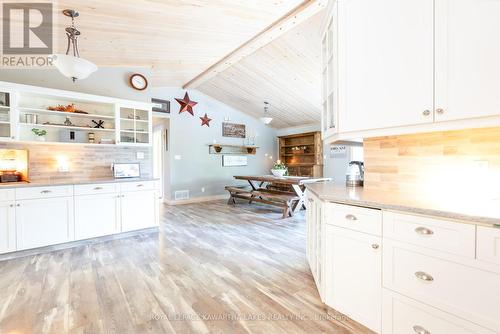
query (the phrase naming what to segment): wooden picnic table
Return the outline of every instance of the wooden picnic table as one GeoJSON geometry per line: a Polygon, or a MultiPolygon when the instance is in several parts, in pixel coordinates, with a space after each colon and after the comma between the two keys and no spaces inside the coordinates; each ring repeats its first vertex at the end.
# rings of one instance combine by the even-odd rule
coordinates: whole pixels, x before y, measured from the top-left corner
{"type": "Polygon", "coordinates": [[[257,191],[260,189],[266,188],[268,184],[279,184],[288,185],[292,188],[294,193],[298,196],[299,199],[292,209],[294,213],[298,211],[304,206],[305,202],[305,184],[326,181],[331,181],[331,178],[320,178],[300,177],[290,176],[278,177],[271,175],[263,175],[261,176],[234,176],[235,179],[240,180],[246,180],[250,185],[253,191],[257,191]]]}

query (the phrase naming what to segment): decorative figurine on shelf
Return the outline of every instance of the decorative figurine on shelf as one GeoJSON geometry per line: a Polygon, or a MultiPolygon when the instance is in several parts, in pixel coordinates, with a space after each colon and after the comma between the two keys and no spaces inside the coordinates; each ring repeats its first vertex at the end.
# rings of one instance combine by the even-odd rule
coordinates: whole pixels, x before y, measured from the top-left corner
{"type": "Polygon", "coordinates": [[[271,170],[272,174],[277,177],[282,177],[286,175],[287,173],[287,168],[285,164],[279,160],[277,160],[274,164],[272,169],[271,170]]]}
{"type": "Polygon", "coordinates": [[[46,140],[45,136],[47,135],[47,131],[46,130],[42,130],[35,128],[34,127],[31,131],[34,133],[36,140],[40,141],[44,141],[46,140]]]}
{"type": "Polygon", "coordinates": [[[70,117],[66,117],[66,121],[65,119],[64,125],[69,126],[73,126],[73,124],[69,118],[70,117]]]}
{"type": "Polygon", "coordinates": [[[89,132],[88,135],[88,142],[91,143],[95,143],[95,134],[93,132],[89,132]]]}
{"type": "Polygon", "coordinates": [[[103,127],[104,122],[103,120],[99,120],[97,123],[95,120],[91,120],[93,121],[91,122],[95,124],[94,128],[100,129],[104,129],[104,125],[103,127]]]}

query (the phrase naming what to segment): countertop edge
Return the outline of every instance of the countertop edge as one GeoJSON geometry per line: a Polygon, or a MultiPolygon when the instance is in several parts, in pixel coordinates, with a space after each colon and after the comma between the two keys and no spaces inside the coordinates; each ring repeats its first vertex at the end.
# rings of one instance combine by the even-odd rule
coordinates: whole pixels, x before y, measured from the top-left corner
{"type": "Polygon", "coordinates": [[[491,218],[479,216],[472,216],[446,211],[399,205],[394,205],[370,201],[358,200],[354,199],[340,198],[333,196],[319,194],[317,191],[306,185],[307,190],[310,191],[320,199],[326,201],[336,203],[356,206],[375,209],[394,211],[411,214],[415,214],[457,221],[457,222],[491,227],[500,225],[500,219],[491,218]]]}
{"type": "Polygon", "coordinates": [[[3,184],[0,184],[0,190],[5,189],[13,189],[31,187],[41,187],[58,186],[85,185],[92,184],[115,183],[140,182],[155,181],[161,180],[157,178],[130,178],[116,179],[112,179],[106,179],[84,180],[80,181],[76,180],[46,181],[25,182],[12,184],[7,183],[3,184]]]}

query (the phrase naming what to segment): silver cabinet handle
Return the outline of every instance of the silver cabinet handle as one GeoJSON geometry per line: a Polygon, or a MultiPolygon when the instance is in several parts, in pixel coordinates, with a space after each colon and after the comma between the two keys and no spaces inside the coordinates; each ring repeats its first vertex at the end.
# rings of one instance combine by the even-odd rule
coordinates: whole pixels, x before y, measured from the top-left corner
{"type": "Polygon", "coordinates": [[[380,247],[378,244],[372,244],[372,248],[376,250],[377,249],[380,247]]]}
{"type": "Polygon", "coordinates": [[[49,190],[44,190],[40,192],[42,193],[40,194],[47,194],[53,192],[49,190]]]}
{"type": "Polygon", "coordinates": [[[415,230],[416,233],[422,235],[433,235],[434,233],[433,231],[427,228],[423,227],[417,227],[415,230]]]}
{"type": "Polygon", "coordinates": [[[94,190],[101,190],[104,188],[97,186],[99,187],[94,187],[94,190]]]}
{"type": "Polygon", "coordinates": [[[17,207],[20,207],[20,204],[16,204],[17,207]]]}
{"type": "Polygon", "coordinates": [[[431,113],[431,111],[429,110],[425,110],[422,112],[423,116],[429,116],[431,113]]]}
{"type": "Polygon", "coordinates": [[[434,278],[430,275],[424,272],[420,271],[419,271],[415,273],[415,276],[419,279],[427,282],[431,282],[434,281],[434,278]]]}
{"type": "Polygon", "coordinates": [[[8,206],[13,207],[14,207],[14,204],[11,204],[8,206]]]}
{"type": "Polygon", "coordinates": [[[141,184],[138,184],[137,187],[143,187],[145,185],[141,184]]]}
{"type": "Polygon", "coordinates": [[[351,214],[349,214],[344,217],[348,220],[355,221],[357,220],[357,217],[351,214]]]}
{"type": "Polygon", "coordinates": [[[416,334],[431,334],[430,332],[421,326],[417,325],[413,326],[413,329],[416,334]]]}
{"type": "Polygon", "coordinates": [[[444,109],[440,108],[438,108],[437,110],[436,108],[436,113],[439,114],[444,114],[444,109]]]}

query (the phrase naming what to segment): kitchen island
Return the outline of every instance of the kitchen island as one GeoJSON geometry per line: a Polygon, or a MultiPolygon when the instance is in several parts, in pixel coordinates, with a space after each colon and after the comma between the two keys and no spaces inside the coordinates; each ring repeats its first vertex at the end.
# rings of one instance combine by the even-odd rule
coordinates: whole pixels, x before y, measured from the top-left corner
{"type": "Polygon", "coordinates": [[[395,191],[387,192],[376,189],[362,188],[349,188],[329,182],[307,185],[307,257],[322,301],[331,308],[348,316],[377,333],[391,334],[410,333],[500,333],[500,322],[496,311],[500,306],[500,249],[500,213],[497,198],[489,196],[468,197],[464,194],[457,194],[455,198],[442,198],[437,194],[404,193],[395,191]]]}

